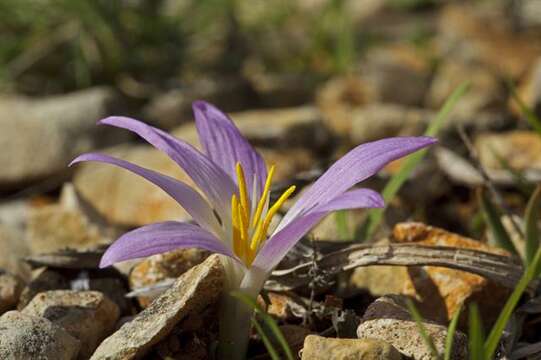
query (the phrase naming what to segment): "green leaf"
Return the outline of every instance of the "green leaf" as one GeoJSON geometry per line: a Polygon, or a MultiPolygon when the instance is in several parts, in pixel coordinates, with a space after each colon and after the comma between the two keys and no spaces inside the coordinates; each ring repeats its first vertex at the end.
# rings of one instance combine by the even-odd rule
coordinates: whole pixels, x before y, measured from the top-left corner
{"type": "Polygon", "coordinates": [[[447,335],[446,339],[445,346],[444,360],[451,360],[453,347],[454,337],[456,330],[461,311],[461,307],[455,311],[455,312],[450,323],[447,331],[447,335]]]}
{"type": "MultiPolygon", "coordinates": [[[[391,201],[419,163],[424,157],[428,150],[424,149],[408,156],[397,173],[389,180],[382,192],[386,205],[391,201]]],[[[444,104],[438,113],[436,117],[431,123],[424,133],[425,136],[433,136],[437,135],[451,111],[460,98],[465,94],[469,87],[469,82],[464,82],[453,91],[444,104]]],[[[370,210],[367,220],[363,225],[361,231],[362,239],[367,239],[371,237],[379,225],[381,221],[385,208],[379,208],[370,210]]]]}
{"type": "MultiPolygon", "coordinates": [[[[273,318],[263,311],[254,299],[239,291],[235,291],[230,294],[254,309],[255,313],[259,315],[273,335],[275,339],[280,345],[282,349],[282,352],[288,360],[294,360],[294,358],[290,348],[282,333],[273,318]]],[[[269,340],[260,324],[257,323],[256,328],[272,358],[272,353],[277,353],[273,346],[271,341],[269,340]]],[[[254,326],[257,321],[254,318],[254,326]]],[[[282,359],[279,356],[278,359],[282,359]]]]}
{"type": "Polygon", "coordinates": [[[510,91],[512,97],[515,101],[524,115],[526,120],[535,131],[541,135],[541,121],[531,109],[525,104],[516,91],[514,85],[510,82],[508,82],[508,87],[510,91]]]}
{"type": "Polygon", "coordinates": [[[525,214],[525,236],[526,244],[525,249],[526,263],[530,265],[539,247],[539,231],[537,222],[539,218],[539,209],[541,201],[541,185],[539,185],[529,200],[528,203],[525,214]]]}
{"type": "Polygon", "coordinates": [[[481,189],[478,193],[478,200],[480,204],[485,221],[493,236],[494,241],[496,246],[502,248],[515,254],[517,253],[515,246],[512,242],[510,237],[502,223],[500,217],[500,213],[487,195],[484,190],[481,189]]]}
{"type": "Polygon", "coordinates": [[[484,353],[483,345],[484,339],[483,328],[478,308],[476,304],[472,303],[469,307],[469,352],[470,360],[485,360],[484,353]]]}
{"type": "Polygon", "coordinates": [[[255,318],[251,320],[253,321],[252,322],[255,327],[265,346],[272,360],[280,360],[278,353],[274,348],[272,343],[268,337],[267,336],[264,330],[255,318]]]}
{"type": "Polygon", "coordinates": [[[334,213],[334,218],[338,235],[339,239],[344,241],[349,240],[351,239],[351,235],[349,231],[348,220],[347,215],[348,215],[346,211],[342,210],[343,211],[338,211],[334,213]]]}
{"type": "Polygon", "coordinates": [[[538,248],[532,260],[507,301],[499,315],[485,343],[484,348],[485,360],[490,360],[497,348],[499,342],[507,323],[511,316],[522,295],[532,280],[538,276],[541,265],[541,248],[538,248]]]}
{"type": "Polygon", "coordinates": [[[436,348],[432,339],[428,334],[424,325],[422,317],[415,306],[409,297],[406,302],[409,311],[417,326],[419,332],[425,344],[429,349],[435,359],[440,359],[441,357],[436,348]]]}

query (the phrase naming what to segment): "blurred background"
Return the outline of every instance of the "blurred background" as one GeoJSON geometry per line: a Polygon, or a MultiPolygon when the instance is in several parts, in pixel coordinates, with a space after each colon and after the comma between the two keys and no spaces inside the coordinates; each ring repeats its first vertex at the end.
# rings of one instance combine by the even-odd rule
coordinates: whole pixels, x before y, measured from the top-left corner
{"type": "MultiPolygon", "coordinates": [[[[278,185],[293,182],[305,184],[354,145],[388,136],[421,135],[454,89],[465,81],[471,81],[468,93],[460,99],[438,135],[441,142],[416,169],[386,213],[385,225],[410,218],[479,238],[485,235],[476,193],[483,183],[481,168],[502,191],[510,211],[522,212],[541,170],[541,139],[527,120],[541,111],[541,0],[452,1],[448,0],[67,0],[0,0],[0,248],[9,250],[0,255],[0,266],[16,272],[21,265],[16,258],[68,248],[83,249],[110,242],[119,231],[156,221],[187,218],[186,213],[157,188],[132,175],[105,165],[90,164],[68,169],[67,163],[82,152],[99,150],[185,180],[186,176],[166,157],[124,131],[95,126],[96,121],[109,115],[129,115],[167,130],[197,145],[190,102],[203,98],[228,112],[244,133],[278,169],[278,185]],[[468,150],[460,131],[473,143],[468,150]]],[[[321,224],[312,234],[319,239],[353,238],[364,213],[350,212],[321,224]]],[[[398,166],[390,166],[367,186],[380,190],[398,166]]]]}

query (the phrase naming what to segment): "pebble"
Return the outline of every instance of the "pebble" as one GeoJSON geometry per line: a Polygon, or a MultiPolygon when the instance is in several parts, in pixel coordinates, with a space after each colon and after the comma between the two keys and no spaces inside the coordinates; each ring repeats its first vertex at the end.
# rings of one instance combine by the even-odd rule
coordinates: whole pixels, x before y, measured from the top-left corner
{"type": "Polygon", "coordinates": [[[150,349],[154,345],[165,339],[174,327],[191,313],[199,312],[219,298],[222,289],[225,274],[218,255],[212,255],[201,264],[194,267],[180,277],[171,288],[158,298],[148,307],[110,336],[101,343],[91,358],[92,360],[105,359],[110,360],[139,358],[145,355],[150,349]]]}
{"type": "Polygon", "coordinates": [[[76,359],[80,346],[80,342],[61,327],[44,318],[29,315],[16,311],[10,311],[0,316],[0,359],[5,360],[19,360],[40,359],[69,360],[76,359]]]}
{"type": "Polygon", "coordinates": [[[302,351],[302,360],[325,360],[329,359],[338,360],[361,359],[372,360],[399,360],[403,358],[393,346],[386,342],[380,340],[370,339],[347,339],[327,338],[316,335],[310,335],[306,337],[302,351]]]}
{"type": "Polygon", "coordinates": [[[119,317],[119,310],[118,306],[101,293],[96,291],[53,290],[37,294],[32,300],[21,312],[26,315],[28,315],[45,318],[62,327],[71,335],[82,342],[79,355],[80,359],[88,359],[101,341],[112,332],[119,317]]]}
{"type": "MultiPolygon", "coordinates": [[[[438,359],[433,357],[430,351],[419,332],[419,328],[415,322],[411,317],[405,306],[405,297],[394,295],[396,296],[387,296],[379,298],[368,307],[357,330],[357,336],[362,339],[379,339],[390,343],[404,355],[410,357],[415,360],[438,359]]],[[[445,348],[445,343],[447,336],[447,327],[431,322],[425,321],[423,324],[427,333],[431,338],[438,352],[443,355],[445,348]]],[[[458,331],[455,334],[453,345],[452,358],[458,360],[465,359],[467,354],[467,339],[465,335],[458,331]]]]}

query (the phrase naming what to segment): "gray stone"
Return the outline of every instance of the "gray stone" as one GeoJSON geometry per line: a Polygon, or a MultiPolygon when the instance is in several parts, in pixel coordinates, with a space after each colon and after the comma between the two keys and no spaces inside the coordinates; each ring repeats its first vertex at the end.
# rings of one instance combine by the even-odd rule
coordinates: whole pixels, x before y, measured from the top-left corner
{"type": "Polygon", "coordinates": [[[0,249],[3,249],[0,253],[0,268],[20,277],[25,280],[29,279],[31,274],[29,266],[22,261],[30,253],[22,232],[18,229],[11,226],[0,224],[0,249]]]}
{"type": "Polygon", "coordinates": [[[329,359],[338,360],[360,359],[367,360],[399,360],[403,358],[398,351],[390,344],[380,340],[372,339],[349,339],[327,338],[315,335],[310,335],[306,337],[302,351],[302,360],[325,360],[329,359]]]}
{"type": "Polygon", "coordinates": [[[212,255],[204,262],[185,273],[176,281],[174,285],[148,307],[124,325],[116,332],[102,342],[90,359],[96,360],[101,359],[128,359],[139,358],[145,355],[151,347],[167,337],[175,325],[191,313],[200,311],[217,300],[222,290],[224,276],[224,271],[218,255],[212,255]]]}
{"type": "Polygon", "coordinates": [[[115,324],[119,317],[119,311],[118,306],[101,293],[96,291],[53,290],[37,294],[27,306],[21,311],[23,314],[41,317],[45,318],[62,327],[72,336],[81,341],[81,346],[79,356],[82,359],[88,359],[101,341],[113,331],[115,324]]]}
{"type": "Polygon", "coordinates": [[[11,274],[7,273],[0,269],[0,315],[6,311],[10,310],[16,306],[18,302],[20,294],[22,290],[24,285],[21,279],[11,274]]]}
{"type": "Polygon", "coordinates": [[[0,317],[0,359],[5,360],[51,359],[60,360],[71,360],[76,358],[79,351],[80,342],[66,332],[63,328],[55,324],[44,318],[27,315],[16,311],[10,311],[0,317]]]}
{"type": "Polygon", "coordinates": [[[110,114],[112,104],[116,97],[110,88],[92,88],[69,94],[37,99],[26,98],[21,96],[0,98],[0,147],[5,150],[0,154],[0,188],[19,188],[30,182],[67,173],[67,165],[73,158],[81,153],[119,141],[119,132],[96,126],[96,121],[110,114]]]}
{"type": "Polygon", "coordinates": [[[70,285],[68,279],[59,272],[49,268],[42,267],[32,271],[32,278],[22,292],[19,301],[17,308],[21,310],[39,293],[50,290],[65,289],[69,289],[70,285]]]}
{"type": "MultiPolygon", "coordinates": [[[[410,315],[404,304],[405,297],[395,295],[379,298],[368,307],[357,330],[357,336],[362,339],[377,339],[385,341],[391,344],[403,354],[416,360],[437,359],[433,357],[429,349],[421,336],[417,325],[410,315]]],[[[445,343],[447,336],[447,327],[431,322],[425,321],[423,324],[427,333],[431,338],[438,352],[443,355],[445,348],[445,343]]],[[[453,344],[452,357],[450,358],[459,360],[467,358],[467,337],[462,333],[456,330],[453,344]]]]}

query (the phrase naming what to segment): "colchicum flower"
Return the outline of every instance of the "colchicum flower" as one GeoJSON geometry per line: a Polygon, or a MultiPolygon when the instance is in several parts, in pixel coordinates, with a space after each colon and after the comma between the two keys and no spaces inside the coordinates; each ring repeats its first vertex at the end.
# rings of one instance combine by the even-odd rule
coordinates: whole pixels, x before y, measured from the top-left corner
{"type": "Polygon", "coordinates": [[[235,289],[256,298],[272,270],[296,243],[301,238],[324,217],[331,212],[346,209],[383,207],[383,200],[377,192],[353,186],[373,175],[389,162],[434,143],[435,139],[428,137],[394,137],[359,145],[333,164],[300,198],[288,211],[275,228],[271,230],[271,221],[284,203],[296,190],[292,185],[272,205],[270,201],[270,188],[276,165],[268,167],[260,155],[241,134],[230,118],[212,105],[202,101],[193,103],[196,126],[205,153],[163,131],[127,117],[110,117],[98,122],[132,131],[165,153],[181,167],[200,189],[205,197],[181,181],[108,155],[89,153],[77,157],[72,164],[84,161],[96,161],[116,165],[143,177],[161,188],[180,204],[191,216],[196,224],[183,222],[169,221],[144,226],[125,234],[110,246],[103,256],[100,266],[104,267],[126,260],[145,257],[181,248],[197,247],[221,254],[227,277],[226,291],[222,303],[220,326],[220,357],[224,359],[240,359],[244,357],[248,339],[252,310],[228,294],[235,289]]]}

